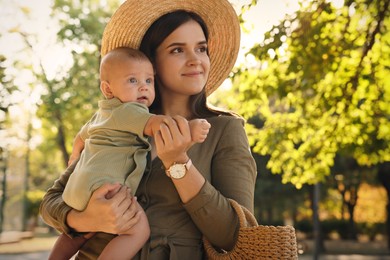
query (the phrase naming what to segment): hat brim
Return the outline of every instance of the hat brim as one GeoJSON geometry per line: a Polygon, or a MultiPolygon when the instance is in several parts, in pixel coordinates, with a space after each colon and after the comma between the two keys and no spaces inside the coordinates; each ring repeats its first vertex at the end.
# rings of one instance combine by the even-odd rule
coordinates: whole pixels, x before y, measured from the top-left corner
{"type": "Polygon", "coordinates": [[[204,20],[209,32],[208,46],[211,63],[209,77],[205,87],[208,96],[223,83],[231,71],[236,61],[240,44],[240,27],[238,17],[231,4],[226,0],[147,0],[143,1],[135,0],[127,0],[121,5],[113,15],[105,28],[102,41],[101,54],[103,56],[108,52],[119,47],[129,47],[139,49],[142,39],[152,23],[165,14],[180,10],[190,11],[197,14],[204,20]]]}

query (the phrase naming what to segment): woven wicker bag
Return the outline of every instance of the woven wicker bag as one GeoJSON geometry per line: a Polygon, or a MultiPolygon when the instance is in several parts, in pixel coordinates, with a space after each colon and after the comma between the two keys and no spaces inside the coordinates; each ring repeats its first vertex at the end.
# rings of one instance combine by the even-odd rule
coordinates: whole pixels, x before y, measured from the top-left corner
{"type": "Polygon", "coordinates": [[[208,258],[213,260],[236,259],[248,259],[252,260],[257,259],[290,259],[298,259],[296,237],[294,228],[290,226],[268,226],[258,225],[258,224],[254,216],[245,207],[241,207],[236,201],[230,200],[233,207],[238,214],[240,225],[239,233],[235,247],[230,252],[222,251],[224,252],[218,251],[212,246],[208,240],[204,238],[203,241],[206,254],[208,258]]]}

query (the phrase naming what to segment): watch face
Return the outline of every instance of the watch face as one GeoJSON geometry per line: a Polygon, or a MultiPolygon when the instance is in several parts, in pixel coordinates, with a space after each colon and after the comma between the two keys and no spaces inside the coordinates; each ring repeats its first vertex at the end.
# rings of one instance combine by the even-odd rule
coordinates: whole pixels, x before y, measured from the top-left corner
{"type": "Polygon", "coordinates": [[[177,179],[179,179],[185,176],[186,170],[185,165],[181,164],[176,164],[172,166],[171,167],[169,171],[171,177],[177,179]]]}

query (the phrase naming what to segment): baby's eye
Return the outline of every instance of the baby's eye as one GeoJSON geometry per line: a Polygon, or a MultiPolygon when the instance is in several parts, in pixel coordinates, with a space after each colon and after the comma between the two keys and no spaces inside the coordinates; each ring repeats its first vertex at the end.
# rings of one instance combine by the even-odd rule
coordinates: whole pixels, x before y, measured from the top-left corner
{"type": "Polygon", "coordinates": [[[146,80],[146,83],[149,84],[153,84],[153,78],[150,78],[146,80]]]}
{"type": "Polygon", "coordinates": [[[133,83],[137,83],[137,79],[133,77],[129,79],[129,82],[135,84],[133,83]]]}

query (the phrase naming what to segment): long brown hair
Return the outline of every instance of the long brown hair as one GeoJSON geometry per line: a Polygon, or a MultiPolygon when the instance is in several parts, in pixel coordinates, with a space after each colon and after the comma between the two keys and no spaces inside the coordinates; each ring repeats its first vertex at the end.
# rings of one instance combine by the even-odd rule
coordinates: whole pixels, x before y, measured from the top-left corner
{"type": "MultiPolygon", "coordinates": [[[[192,20],[196,21],[200,25],[207,40],[209,35],[206,25],[200,16],[194,13],[182,10],[179,10],[162,16],[152,24],[145,34],[140,46],[140,50],[146,54],[152,62],[155,65],[156,50],[161,43],[175,30],[180,26],[185,23],[192,20]]],[[[199,93],[190,97],[190,108],[193,115],[198,118],[203,117],[209,117],[219,115],[233,115],[233,113],[217,108],[211,108],[207,103],[207,97],[204,87],[203,90],[199,93]]],[[[155,81],[156,87],[156,97],[153,103],[150,107],[150,111],[154,113],[161,113],[161,96],[159,91],[158,80],[155,81]]]]}

